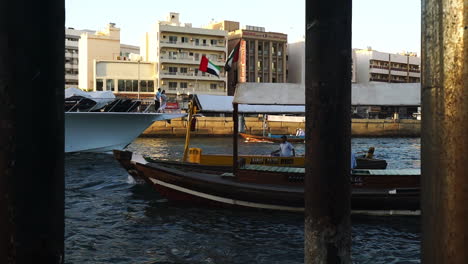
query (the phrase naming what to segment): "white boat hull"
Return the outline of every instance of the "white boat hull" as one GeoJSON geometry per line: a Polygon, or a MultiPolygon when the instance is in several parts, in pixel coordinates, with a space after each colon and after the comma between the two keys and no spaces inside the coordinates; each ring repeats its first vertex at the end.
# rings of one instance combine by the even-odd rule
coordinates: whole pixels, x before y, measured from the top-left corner
{"type": "Polygon", "coordinates": [[[149,113],[104,112],[65,112],[65,152],[106,152],[115,149],[122,150],[136,138],[155,121],[166,120],[185,116],[185,114],[149,113]]]}

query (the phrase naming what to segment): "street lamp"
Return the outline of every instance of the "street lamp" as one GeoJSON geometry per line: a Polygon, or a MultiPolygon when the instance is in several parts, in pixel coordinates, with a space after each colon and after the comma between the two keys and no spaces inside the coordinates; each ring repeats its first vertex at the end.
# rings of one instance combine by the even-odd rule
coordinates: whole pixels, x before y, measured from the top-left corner
{"type": "Polygon", "coordinates": [[[139,57],[138,60],[138,100],[140,100],[140,65],[141,57],[139,57]]]}

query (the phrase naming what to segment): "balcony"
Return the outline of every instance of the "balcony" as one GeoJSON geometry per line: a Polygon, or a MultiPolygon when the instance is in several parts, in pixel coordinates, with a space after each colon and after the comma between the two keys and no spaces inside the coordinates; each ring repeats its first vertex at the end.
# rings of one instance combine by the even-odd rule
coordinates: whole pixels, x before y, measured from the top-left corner
{"type": "Polygon", "coordinates": [[[387,66],[383,65],[372,65],[372,64],[368,67],[373,68],[380,69],[384,69],[388,70],[388,64],[387,66]]]}
{"type": "Polygon", "coordinates": [[[78,81],[78,75],[76,74],[77,75],[69,74],[65,74],[65,80],[74,80],[78,81]]]}
{"type": "Polygon", "coordinates": [[[407,70],[402,70],[396,69],[398,70],[392,69],[391,74],[391,75],[402,76],[407,76],[408,74],[407,70]]]}
{"type": "Polygon", "coordinates": [[[65,40],[65,47],[68,48],[66,47],[71,47],[78,48],[78,40],[75,41],[65,40]]]}
{"type": "Polygon", "coordinates": [[[188,42],[172,41],[161,41],[159,45],[161,47],[182,48],[186,49],[207,50],[222,51],[226,51],[226,47],[225,45],[217,44],[215,45],[199,43],[197,45],[196,43],[192,41],[188,42]]]}
{"type": "MultiPolygon", "coordinates": [[[[200,57],[199,59],[195,59],[195,57],[191,56],[182,57],[180,56],[169,56],[165,55],[167,56],[160,56],[160,63],[165,63],[184,64],[192,64],[196,65],[200,64],[200,57]]],[[[210,61],[216,65],[220,66],[224,66],[225,64],[225,60],[223,59],[211,60],[210,58],[210,61]]]]}
{"type": "Polygon", "coordinates": [[[78,70],[78,66],[79,68],[78,64],[66,63],[65,64],[65,68],[68,69],[74,69],[78,70]]]}
{"type": "Polygon", "coordinates": [[[225,74],[221,73],[219,78],[214,75],[208,74],[207,72],[204,76],[200,71],[197,75],[193,72],[184,73],[174,72],[161,71],[159,75],[160,75],[160,79],[164,78],[165,79],[172,79],[193,80],[202,80],[225,81],[225,74]]]}

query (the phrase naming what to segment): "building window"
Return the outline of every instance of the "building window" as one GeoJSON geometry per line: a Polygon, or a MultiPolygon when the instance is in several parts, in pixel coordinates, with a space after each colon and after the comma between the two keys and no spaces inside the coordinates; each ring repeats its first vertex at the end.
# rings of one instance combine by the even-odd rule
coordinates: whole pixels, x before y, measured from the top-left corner
{"type": "Polygon", "coordinates": [[[199,46],[200,42],[199,43],[199,39],[195,39],[195,45],[198,46],[199,46]]]}
{"type": "Polygon", "coordinates": [[[147,81],[143,81],[145,80],[141,81],[140,82],[140,88],[141,92],[147,92],[147,81]]]}
{"type": "Polygon", "coordinates": [[[154,92],[154,82],[153,80],[150,80],[147,82],[148,92],[154,92]]]}
{"type": "Polygon", "coordinates": [[[114,80],[112,79],[107,79],[106,82],[106,90],[113,91],[114,91],[114,80]]]}
{"type": "Polygon", "coordinates": [[[118,91],[121,92],[125,91],[125,81],[123,80],[118,80],[118,91]]]}
{"type": "Polygon", "coordinates": [[[210,40],[211,45],[217,45],[217,40],[211,39],[213,40],[210,40]]]}
{"type": "Polygon", "coordinates": [[[138,80],[135,80],[131,81],[133,85],[133,92],[138,92],[138,80]]]}
{"type": "Polygon", "coordinates": [[[169,51],[169,59],[177,59],[177,55],[178,53],[174,51],[169,51]]]}
{"type": "Polygon", "coordinates": [[[103,91],[103,80],[101,79],[96,79],[96,91],[103,91]]]}
{"type": "Polygon", "coordinates": [[[205,46],[207,45],[207,40],[205,39],[202,40],[202,45],[205,46]]]}
{"type": "Polygon", "coordinates": [[[176,75],[177,73],[177,67],[168,67],[169,74],[172,75],[176,75]]]}
{"type": "Polygon", "coordinates": [[[169,82],[168,86],[169,88],[169,90],[176,90],[177,88],[177,82],[169,82]]]}
{"type": "Polygon", "coordinates": [[[189,85],[185,82],[181,82],[180,84],[180,88],[187,88],[187,85],[189,85]]]}
{"type": "Polygon", "coordinates": [[[169,43],[173,43],[173,44],[177,43],[177,36],[169,36],[169,43]]]}
{"type": "Polygon", "coordinates": [[[210,84],[210,89],[217,89],[217,84],[212,84],[214,83],[210,84]]]}
{"type": "Polygon", "coordinates": [[[132,91],[132,81],[130,80],[125,80],[125,91],[130,92],[132,91]]]}
{"type": "Polygon", "coordinates": [[[200,57],[199,56],[200,54],[199,53],[195,53],[194,56],[195,61],[198,61],[200,57]]]}
{"type": "Polygon", "coordinates": [[[185,74],[189,71],[188,70],[187,68],[180,68],[180,72],[185,74]]]}
{"type": "Polygon", "coordinates": [[[181,37],[181,42],[184,43],[188,43],[188,37],[181,37]]]}

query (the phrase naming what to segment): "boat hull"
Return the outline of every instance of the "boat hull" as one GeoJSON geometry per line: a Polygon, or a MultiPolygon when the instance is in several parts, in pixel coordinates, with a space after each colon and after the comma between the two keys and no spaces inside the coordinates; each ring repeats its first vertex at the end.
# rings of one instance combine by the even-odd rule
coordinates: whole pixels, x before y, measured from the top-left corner
{"type": "Polygon", "coordinates": [[[65,152],[102,152],[111,151],[114,149],[123,149],[144,131],[148,127],[155,121],[171,119],[184,116],[185,114],[146,113],[125,112],[65,112],[65,152]]]}
{"type": "MultiPolygon", "coordinates": [[[[204,173],[197,172],[194,168],[184,168],[183,164],[169,166],[165,164],[138,162],[130,162],[128,152],[114,152],[115,157],[129,173],[134,177],[142,179],[170,200],[184,203],[214,206],[254,208],[295,212],[304,212],[304,188],[300,178],[301,173],[263,173],[256,170],[252,172],[245,170],[239,170],[240,177],[234,177],[228,173],[219,173],[215,171],[206,174],[207,168],[204,173]],[[278,182],[271,181],[268,183],[262,181],[272,179],[272,174],[278,182]],[[280,179],[293,179],[286,183],[280,183],[280,179]]],[[[419,210],[419,190],[411,180],[404,183],[403,186],[410,186],[407,188],[395,187],[399,185],[376,184],[371,182],[367,187],[364,183],[364,176],[360,175],[360,182],[352,184],[351,206],[353,210],[419,210]]]]}

